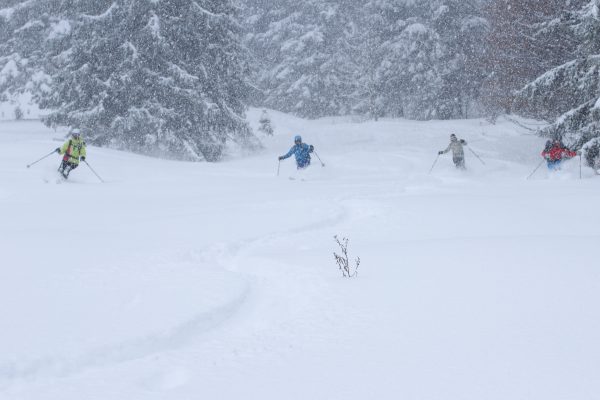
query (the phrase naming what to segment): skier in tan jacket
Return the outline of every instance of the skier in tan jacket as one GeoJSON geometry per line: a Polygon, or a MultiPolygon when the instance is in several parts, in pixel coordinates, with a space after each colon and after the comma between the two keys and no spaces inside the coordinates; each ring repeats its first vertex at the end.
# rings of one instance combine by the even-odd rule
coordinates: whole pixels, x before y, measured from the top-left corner
{"type": "Polygon", "coordinates": [[[450,134],[450,143],[446,149],[438,152],[439,156],[440,155],[447,153],[452,150],[453,157],[453,161],[457,169],[466,169],[464,155],[464,151],[463,146],[467,145],[466,141],[462,139],[459,140],[455,134],[450,134]]]}

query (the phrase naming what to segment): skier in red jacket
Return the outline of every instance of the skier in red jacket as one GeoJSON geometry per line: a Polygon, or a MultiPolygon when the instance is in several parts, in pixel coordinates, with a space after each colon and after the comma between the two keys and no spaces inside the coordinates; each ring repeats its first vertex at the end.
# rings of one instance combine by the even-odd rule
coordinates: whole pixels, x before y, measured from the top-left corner
{"type": "Polygon", "coordinates": [[[571,151],[562,144],[560,140],[556,139],[551,142],[549,141],[547,142],[544,150],[541,154],[546,160],[548,169],[552,171],[560,170],[560,165],[565,158],[570,158],[574,157],[580,153],[571,151]]]}

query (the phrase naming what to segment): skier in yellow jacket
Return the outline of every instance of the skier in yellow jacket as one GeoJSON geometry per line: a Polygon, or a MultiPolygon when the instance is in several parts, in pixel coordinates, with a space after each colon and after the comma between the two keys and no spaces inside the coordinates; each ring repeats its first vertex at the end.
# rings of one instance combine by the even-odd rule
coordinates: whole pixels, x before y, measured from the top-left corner
{"type": "Polygon", "coordinates": [[[71,138],[67,141],[66,141],[62,147],[56,149],[56,152],[63,155],[63,160],[58,170],[66,180],[68,179],[69,173],[74,169],[78,167],[80,160],[85,162],[86,156],[86,145],[81,136],[81,133],[79,129],[73,129],[71,132],[71,138]]]}

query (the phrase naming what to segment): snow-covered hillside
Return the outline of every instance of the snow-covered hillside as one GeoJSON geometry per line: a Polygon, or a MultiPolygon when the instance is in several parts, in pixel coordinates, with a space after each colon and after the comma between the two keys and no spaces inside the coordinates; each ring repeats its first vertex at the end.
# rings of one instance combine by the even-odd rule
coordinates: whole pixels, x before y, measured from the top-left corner
{"type": "Polygon", "coordinates": [[[26,120],[33,119],[39,119],[42,114],[37,105],[33,101],[30,93],[26,93],[19,96],[11,101],[0,102],[0,121],[12,121],[16,119],[16,113],[18,113],[17,108],[22,112],[21,118],[26,120]]]}
{"type": "MultiPolygon", "coordinates": [[[[165,161],[100,148],[88,147],[88,161],[106,181],[103,185],[84,164],[72,173],[69,182],[56,184],[59,156],[53,156],[28,169],[24,166],[61,145],[64,135],[31,121],[0,123],[0,233],[2,276],[0,280],[0,400],[163,399],[425,399],[432,400],[595,399],[600,391],[600,274],[597,249],[600,236],[600,217],[594,212],[600,201],[599,181],[587,167],[579,181],[579,159],[571,160],[554,176],[541,167],[532,180],[525,179],[539,162],[543,140],[502,119],[494,127],[482,121],[413,122],[400,120],[358,123],[342,119],[307,121],[272,112],[276,137],[265,138],[263,152],[214,164],[165,161]],[[287,178],[296,174],[292,159],[283,161],[277,178],[277,156],[286,153],[297,133],[313,146],[326,165],[323,169],[316,159],[301,181],[287,178]],[[427,174],[439,150],[444,149],[453,131],[485,160],[485,166],[467,150],[467,172],[455,171],[450,155],[441,156],[431,176],[427,174]],[[350,238],[349,254],[362,260],[357,279],[343,279],[334,262],[334,234],[350,238]]],[[[260,113],[253,109],[248,118],[256,126],[260,113]]]]}

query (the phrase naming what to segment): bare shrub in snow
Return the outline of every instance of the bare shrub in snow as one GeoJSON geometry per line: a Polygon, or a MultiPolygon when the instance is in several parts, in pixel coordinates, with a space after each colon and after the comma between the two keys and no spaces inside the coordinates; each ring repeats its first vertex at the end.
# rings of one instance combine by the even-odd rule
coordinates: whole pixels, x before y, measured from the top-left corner
{"type": "Polygon", "coordinates": [[[357,276],[358,270],[360,263],[360,257],[356,258],[354,267],[350,265],[348,254],[348,239],[344,237],[340,240],[337,235],[333,237],[341,250],[342,255],[339,255],[335,252],[333,253],[337,264],[339,269],[342,273],[343,277],[347,277],[349,278],[357,276]]]}

